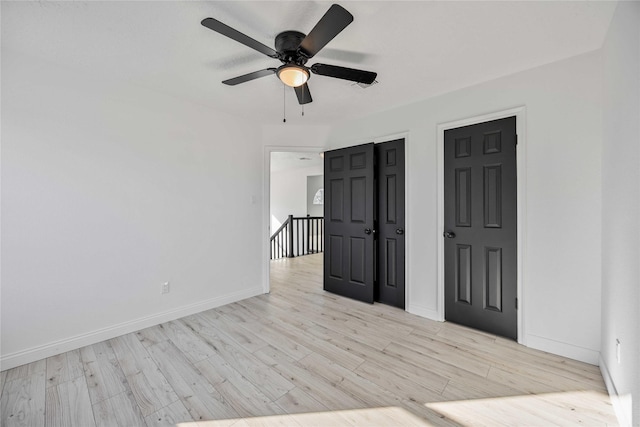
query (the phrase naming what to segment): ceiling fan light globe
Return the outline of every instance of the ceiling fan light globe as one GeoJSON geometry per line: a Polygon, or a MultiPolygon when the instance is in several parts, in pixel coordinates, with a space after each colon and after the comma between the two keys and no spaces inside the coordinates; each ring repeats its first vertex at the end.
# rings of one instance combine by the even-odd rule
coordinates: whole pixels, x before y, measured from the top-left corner
{"type": "Polygon", "coordinates": [[[284,65],[278,69],[277,74],[280,80],[286,85],[292,87],[298,87],[304,84],[308,81],[310,75],[308,71],[304,68],[296,65],[288,64],[289,65],[284,65]]]}

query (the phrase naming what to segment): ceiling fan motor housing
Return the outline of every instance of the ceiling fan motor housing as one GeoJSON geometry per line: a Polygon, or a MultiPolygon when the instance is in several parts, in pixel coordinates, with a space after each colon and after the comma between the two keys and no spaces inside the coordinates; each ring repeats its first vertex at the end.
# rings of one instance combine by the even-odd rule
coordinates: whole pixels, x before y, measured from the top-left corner
{"type": "Polygon", "coordinates": [[[275,48],[282,56],[281,60],[286,63],[294,62],[300,65],[305,64],[308,59],[298,54],[298,48],[303,40],[306,36],[305,34],[297,31],[284,31],[277,35],[275,39],[275,48]]]}

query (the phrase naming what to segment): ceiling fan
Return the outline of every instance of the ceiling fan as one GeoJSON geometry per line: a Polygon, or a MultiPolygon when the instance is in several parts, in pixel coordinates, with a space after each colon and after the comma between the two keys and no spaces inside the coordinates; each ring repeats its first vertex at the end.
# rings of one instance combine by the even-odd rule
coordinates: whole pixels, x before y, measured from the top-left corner
{"type": "Polygon", "coordinates": [[[223,81],[222,84],[235,85],[274,74],[286,85],[294,88],[299,104],[305,104],[313,102],[307,82],[312,73],[319,75],[337,78],[365,84],[373,84],[378,73],[326,64],[316,63],[309,67],[304,64],[316,54],[354,20],[353,16],[345,9],[334,3],[311,31],[306,35],[297,31],[283,31],[275,37],[275,50],[213,18],[206,18],[200,23],[204,26],[251,48],[267,56],[281,61],[282,65],[277,68],[268,68],[243,75],[223,81]]]}

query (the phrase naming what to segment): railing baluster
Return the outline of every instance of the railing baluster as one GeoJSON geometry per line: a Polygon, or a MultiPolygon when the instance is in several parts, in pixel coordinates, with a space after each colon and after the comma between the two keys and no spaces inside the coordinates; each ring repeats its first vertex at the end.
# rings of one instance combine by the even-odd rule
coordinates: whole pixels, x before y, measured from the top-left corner
{"type": "Polygon", "coordinates": [[[307,238],[307,243],[306,247],[307,249],[307,253],[310,254],[312,253],[312,241],[313,237],[312,232],[312,220],[311,220],[308,215],[306,222],[307,226],[307,234],[306,232],[307,238]]]}
{"type": "Polygon", "coordinates": [[[305,255],[307,254],[308,241],[307,236],[307,222],[303,219],[300,220],[300,221],[302,225],[301,235],[302,243],[303,250],[305,255]]]}
{"type": "MultiPolygon", "coordinates": [[[[298,233],[297,237],[298,249],[297,247],[298,252],[298,256],[300,256],[301,254],[301,250],[303,250],[303,241],[301,241],[301,229],[300,227],[304,225],[300,221],[296,219],[297,225],[297,233],[298,233]]],[[[304,252],[302,252],[302,256],[303,254],[304,256],[304,252]]]]}
{"type": "Polygon", "coordinates": [[[317,253],[317,220],[314,219],[312,222],[313,234],[313,249],[314,253],[317,253]]]}

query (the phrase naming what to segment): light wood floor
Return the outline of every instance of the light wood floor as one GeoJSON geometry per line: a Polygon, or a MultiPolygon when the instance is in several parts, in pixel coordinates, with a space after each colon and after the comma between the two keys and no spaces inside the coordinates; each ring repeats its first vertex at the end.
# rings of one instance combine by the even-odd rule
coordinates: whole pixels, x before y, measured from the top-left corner
{"type": "Polygon", "coordinates": [[[514,342],[448,323],[433,322],[381,304],[368,305],[322,292],[321,277],[322,254],[272,262],[272,292],[26,365],[1,373],[1,426],[140,426],[177,425],[183,427],[243,426],[428,425],[616,425],[616,420],[597,367],[523,347],[514,342]]]}

